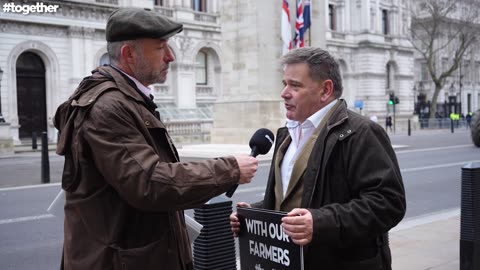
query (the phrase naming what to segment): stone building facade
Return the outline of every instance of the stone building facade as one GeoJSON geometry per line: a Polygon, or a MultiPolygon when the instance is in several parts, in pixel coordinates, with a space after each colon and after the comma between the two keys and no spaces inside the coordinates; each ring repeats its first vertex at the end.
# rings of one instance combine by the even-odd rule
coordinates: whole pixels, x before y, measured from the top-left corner
{"type": "MultiPolygon", "coordinates": [[[[384,122],[387,115],[393,116],[397,129],[406,128],[408,119],[413,114],[412,89],[414,80],[413,57],[413,48],[407,38],[409,21],[408,5],[410,1],[401,0],[331,0],[327,1],[311,1],[312,17],[312,26],[307,32],[306,45],[327,48],[339,61],[344,82],[344,98],[351,109],[368,116],[376,116],[379,120],[384,122]],[[400,102],[394,106],[388,104],[389,94],[394,94],[400,102]]],[[[224,54],[223,71],[224,93],[215,105],[215,120],[212,135],[212,142],[247,142],[254,130],[261,127],[266,127],[273,130],[285,124],[285,112],[279,95],[282,89],[280,68],[277,62],[282,53],[282,44],[280,38],[280,5],[274,1],[245,1],[241,4],[226,1],[221,11],[222,17],[222,50],[224,54]],[[267,10],[273,10],[273,16],[264,16],[267,10]]],[[[292,25],[294,27],[296,1],[288,0],[292,25]]]]}
{"type": "MultiPolygon", "coordinates": [[[[56,141],[56,131],[53,125],[52,118],[59,104],[69,97],[83,77],[88,76],[95,67],[108,62],[105,37],[105,27],[109,14],[118,7],[131,6],[151,9],[184,23],[184,31],[170,39],[169,45],[177,60],[173,63],[166,83],[151,86],[154,90],[155,99],[163,118],[174,132],[192,140],[209,141],[209,131],[212,125],[212,108],[217,96],[221,94],[221,31],[217,1],[175,0],[154,1],[104,0],[81,0],[79,1],[42,1],[43,5],[59,5],[56,13],[28,13],[0,12],[0,67],[2,76],[0,80],[1,113],[6,123],[2,123],[2,138],[11,137],[16,145],[30,140],[33,132],[40,136],[40,132],[47,131],[50,141],[56,141]]],[[[15,6],[36,5],[37,1],[14,1],[15,6]]],[[[1,5],[12,1],[1,0],[1,5]]]]}
{"type": "MultiPolygon", "coordinates": [[[[343,96],[350,108],[368,116],[375,116],[381,121],[385,121],[386,115],[392,115],[398,129],[406,128],[408,118],[412,116],[413,104],[411,96],[414,79],[413,68],[413,48],[407,38],[409,19],[408,7],[409,1],[401,0],[341,0],[315,1],[311,2],[312,14],[312,26],[307,32],[305,45],[324,47],[333,54],[339,61],[344,82],[344,92],[343,96]],[[394,106],[388,104],[389,94],[395,94],[400,102],[394,106]]],[[[212,135],[212,142],[235,142],[246,143],[256,128],[265,127],[273,130],[285,124],[285,112],[279,95],[282,89],[281,72],[278,61],[282,53],[280,26],[281,8],[277,1],[247,1],[240,4],[232,1],[225,1],[221,4],[223,63],[224,95],[220,97],[215,106],[215,120],[212,135]],[[273,16],[264,16],[266,10],[273,10],[273,16]]],[[[296,1],[288,0],[293,27],[296,11],[296,1]]]]}
{"type": "MultiPolygon", "coordinates": [[[[151,9],[184,23],[184,32],[171,38],[169,45],[176,57],[165,84],[151,85],[163,120],[178,143],[246,143],[257,128],[265,127],[274,130],[285,124],[285,113],[280,95],[282,89],[281,72],[278,61],[282,54],[280,33],[281,9],[280,1],[267,0],[263,1],[250,0],[236,1],[208,0],[78,0],[74,1],[44,0],[42,4],[59,6],[56,13],[32,13],[28,14],[0,12],[0,111],[6,123],[0,123],[0,138],[10,138],[17,144],[25,143],[34,132],[47,131],[50,140],[55,141],[57,135],[51,120],[58,105],[69,97],[80,81],[99,65],[108,63],[104,30],[108,16],[115,8],[131,6],[151,9]]],[[[307,31],[306,45],[327,48],[339,61],[344,81],[344,95],[349,107],[367,116],[375,115],[382,122],[388,114],[393,115],[393,106],[387,104],[389,94],[394,93],[401,103],[395,105],[395,118],[398,128],[403,128],[414,110],[414,81],[420,81],[419,63],[414,61],[414,51],[406,37],[410,20],[408,11],[411,0],[312,0],[312,27],[307,31]]],[[[469,92],[470,84],[465,83],[462,99],[466,102],[467,95],[472,95],[472,104],[478,108],[478,90],[469,92]]],[[[468,67],[473,81],[480,69],[480,64],[472,60],[468,67]]],[[[296,1],[289,0],[293,37],[296,1]]],[[[14,1],[15,5],[36,5],[37,0],[14,1]]],[[[0,0],[1,5],[11,0],[0,0]]],[[[471,88],[476,90],[475,85],[472,81],[471,88]]]]}
{"type": "Polygon", "coordinates": [[[403,122],[412,115],[413,107],[411,95],[414,77],[413,70],[413,47],[407,39],[409,22],[408,1],[392,0],[358,0],[354,1],[346,0],[331,0],[327,3],[325,16],[327,27],[326,31],[327,43],[327,49],[333,53],[340,62],[344,84],[344,97],[351,108],[368,116],[376,116],[382,122],[388,114],[393,116],[393,106],[388,104],[388,98],[391,93],[398,97],[399,103],[395,105],[395,116],[399,127],[403,126],[403,122]],[[361,111],[358,105],[361,101],[363,106],[361,111]]]}

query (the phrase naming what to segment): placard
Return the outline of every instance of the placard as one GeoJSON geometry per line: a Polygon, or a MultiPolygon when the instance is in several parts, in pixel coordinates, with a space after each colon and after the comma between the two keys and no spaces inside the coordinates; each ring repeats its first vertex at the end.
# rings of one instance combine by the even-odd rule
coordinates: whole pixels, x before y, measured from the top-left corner
{"type": "Polygon", "coordinates": [[[237,211],[240,223],[239,243],[240,247],[240,257],[241,269],[252,270],[285,270],[289,269],[304,270],[303,259],[303,248],[292,241],[285,233],[281,224],[281,218],[288,213],[255,208],[237,208],[237,211]]]}

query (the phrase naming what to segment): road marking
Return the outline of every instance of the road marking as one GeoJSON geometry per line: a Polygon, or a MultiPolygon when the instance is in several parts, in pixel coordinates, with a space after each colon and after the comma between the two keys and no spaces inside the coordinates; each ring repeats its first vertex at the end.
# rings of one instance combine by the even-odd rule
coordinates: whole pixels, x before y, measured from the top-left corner
{"type": "Polygon", "coordinates": [[[21,222],[38,220],[43,219],[51,218],[55,217],[54,215],[50,214],[42,214],[44,215],[31,216],[21,217],[17,218],[7,219],[0,220],[0,225],[6,224],[17,223],[21,222]]]}
{"type": "Polygon", "coordinates": [[[61,184],[59,183],[49,183],[51,184],[46,184],[32,185],[22,186],[14,187],[0,188],[0,192],[3,191],[17,190],[33,188],[47,187],[58,186],[61,184]]]}
{"type": "Polygon", "coordinates": [[[463,145],[459,145],[442,147],[427,148],[411,150],[396,151],[396,154],[412,153],[417,152],[422,152],[433,151],[444,150],[460,148],[472,148],[473,146],[473,144],[467,144],[463,145]]]}
{"type": "Polygon", "coordinates": [[[470,163],[479,162],[480,162],[480,160],[468,160],[470,161],[465,161],[453,163],[449,163],[434,165],[421,167],[405,169],[401,169],[402,174],[403,173],[408,172],[412,172],[425,170],[441,168],[449,167],[453,167],[462,165],[466,165],[470,163]]]}
{"type": "Polygon", "coordinates": [[[460,216],[460,208],[453,208],[455,209],[450,209],[433,213],[418,216],[406,219],[402,221],[395,227],[390,230],[390,232],[402,231],[403,230],[410,229],[414,227],[431,223],[448,219],[453,217],[460,216]]]}
{"type": "Polygon", "coordinates": [[[265,187],[251,187],[247,188],[242,188],[236,191],[236,193],[241,193],[254,192],[265,191],[265,187]]]}

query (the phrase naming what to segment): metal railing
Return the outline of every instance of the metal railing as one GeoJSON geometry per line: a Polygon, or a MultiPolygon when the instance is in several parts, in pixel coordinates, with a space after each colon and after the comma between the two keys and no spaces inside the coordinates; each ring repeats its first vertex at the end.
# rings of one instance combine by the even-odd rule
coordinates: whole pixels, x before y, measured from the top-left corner
{"type": "MultiPolygon", "coordinates": [[[[425,118],[423,119],[419,119],[419,125],[420,129],[450,129],[452,124],[450,118],[443,118],[429,119],[425,118]]],[[[466,129],[467,128],[467,124],[465,119],[459,119],[461,120],[453,121],[453,127],[456,128],[462,128],[466,129]]]]}

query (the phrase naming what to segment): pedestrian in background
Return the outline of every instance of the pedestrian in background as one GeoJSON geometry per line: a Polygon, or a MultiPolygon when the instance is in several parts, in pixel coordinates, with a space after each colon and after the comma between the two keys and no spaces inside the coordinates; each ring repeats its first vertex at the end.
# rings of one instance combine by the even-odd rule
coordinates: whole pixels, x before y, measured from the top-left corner
{"type": "Polygon", "coordinates": [[[468,113],[467,114],[465,118],[466,120],[466,129],[469,129],[471,124],[472,114],[472,112],[470,112],[468,113]]]}
{"type": "MultiPolygon", "coordinates": [[[[403,218],[406,209],[405,192],[397,159],[388,136],[383,128],[369,119],[347,109],[346,102],[341,99],[343,88],[338,64],[328,52],[318,48],[299,48],[291,51],[282,57],[284,87],[281,93],[286,111],[287,122],[285,127],[279,128],[275,143],[275,148],[263,201],[251,205],[255,207],[288,212],[287,217],[282,218],[282,226],[293,242],[304,247],[305,270],[351,270],[355,269],[382,270],[391,269],[391,258],[387,233],[393,227],[403,218]]],[[[238,234],[240,226],[237,213],[232,213],[230,220],[233,233],[238,234]]],[[[241,202],[236,207],[250,207],[249,203],[241,202]]]]}
{"type": "Polygon", "coordinates": [[[391,133],[392,131],[392,118],[389,114],[386,118],[386,131],[390,130],[391,133]]]}
{"type": "Polygon", "coordinates": [[[183,26],[153,11],[127,8],[114,11],[109,18],[106,27],[106,39],[111,65],[97,68],[83,80],[70,98],[58,108],[55,118],[55,126],[60,131],[57,153],[66,157],[61,187],[66,191],[62,269],[71,270],[129,269],[156,270],[160,269],[177,270],[193,269],[190,245],[185,224],[183,209],[198,207],[211,198],[225,192],[235,185],[250,182],[257,169],[257,159],[248,156],[224,157],[197,162],[180,162],[176,149],[156,111],[148,85],[165,82],[170,63],[174,61],[174,57],[168,45],[168,38],[182,31],[183,26]]]}

